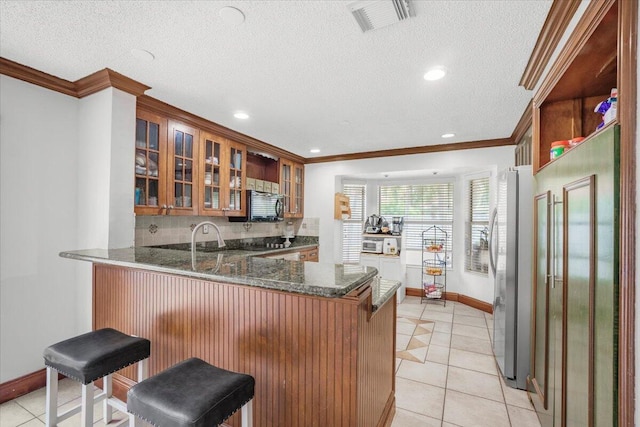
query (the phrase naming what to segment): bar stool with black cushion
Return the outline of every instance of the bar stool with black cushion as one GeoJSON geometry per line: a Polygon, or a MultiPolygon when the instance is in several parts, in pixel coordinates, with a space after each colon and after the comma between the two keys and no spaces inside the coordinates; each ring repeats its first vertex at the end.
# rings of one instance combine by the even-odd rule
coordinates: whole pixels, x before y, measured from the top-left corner
{"type": "Polygon", "coordinates": [[[198,358],[189,358],[133,386],[127,394],[127,408],[130,414],[129,427],[141,425],[140,418],[155,426],[190,427],[217,426],[241,408],[241,427],[252,427],[252,400],[254,395],[255,381],[252,376],[218,368],[198,358]]]}
{"type": "Polygon", "coordinates": [[[81,426],[91,426],[93,422],[93,407],[96,402],[104,401],[104,419],[105,425],[112,420],[113,407],[126,413],[126,404],[112,396],[112,381],[111,374],[134,363],[138,363],[138,383],[147,377],[147,364],[150,353],[150,340],[131,336],[110,328],[105,328],[71,338],[53,345],[45,349],[43,354],[47,371],[46,404],[46,426],[53,426],[81,411],[81,426]],[[61,414],[57,413],[58,372],[82,384],[82,399],[80,404],[61,414]],[[103,391],[94,397],[93,381],[103,378],[103,391]]]}

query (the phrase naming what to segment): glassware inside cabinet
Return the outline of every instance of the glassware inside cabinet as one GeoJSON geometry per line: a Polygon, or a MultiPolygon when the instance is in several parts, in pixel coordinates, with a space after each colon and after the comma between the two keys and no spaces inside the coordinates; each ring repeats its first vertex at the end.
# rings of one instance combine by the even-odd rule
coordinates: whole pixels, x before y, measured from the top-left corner
{"type": "Polygon", "coordinates": [[[192,134],[179,130],[175,130],[174,137],[174,205],[177,208],[192,208],[192,202],[193,174],[193,162],[194,153],[193,142],[194,138],[192,134]]]}
{"type": "Polygon", "coordinates": [[[242,186],[243,170],[243,151],[234,147],[230,147],[231,160],[230,165],[229,196],[229,209],[238,211],[242,209],[242,199],[241,195],[243,190],[242,186]]]}
{"type": "Polygon", "coordinates": [[[135,179],[135,198],[134,202],[136,206],[158,206],[159,176],[159,124],[137,118],[136,123],[135,179]]]}
{"type": "Polygon", "coordinates": [[[284,203],[284,212],[291,212],[291,201],[290,199],[292,182],[291,184],[292,176],[291,169],[291,165],[287,164],[282,164],[282,191],[284,203]]]}
{"type": "Polygon", "coordinates": [[[204,149],[204,183],[203,187],[204,199],[204,209],[221,209],[220,202],[220,168],[221,148],[221,143],[210,138],[205,138],[204,149]]]}
{"type": "Polygon", "coordinates": [[[302,167],[295,166],[295,193],[294,212],[297,214],[302,213],[303,205],[303,171],[302,167]]]}
{"type": "Polygon", "coordinates": [[[175,195],[174,202],[176,207],[181,207],[188,208],[192,207],[192,185],[188,184],[179,183],[175,183],[174,193],[175,195]]]}
{"type": "Polygon", "coordinates": [[[137,119],[136,124],[136,148],[140,148],[145,149],[147,148],[147,130],[148,122],[141,119],[137,119]]]}

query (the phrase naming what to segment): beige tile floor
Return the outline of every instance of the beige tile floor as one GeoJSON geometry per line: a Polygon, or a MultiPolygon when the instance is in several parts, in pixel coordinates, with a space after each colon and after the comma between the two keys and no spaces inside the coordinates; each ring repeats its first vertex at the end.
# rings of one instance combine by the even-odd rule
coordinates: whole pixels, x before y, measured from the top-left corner
{"type": "Polygon", "coordinates": [[[493,316],[462,304],[448,301],[445,306],[440,302],[420,303],[419,297],[407,297],[398,307],[397,313],[396,368],[396,414],[391,427],[481,427],[485,426],[496,427],[540,427],[540,423],[524,391],[513,389],[505,385],[498,373],[491,345],[493,316]]]}
{"type": "MultiPolygon", "coordinates": [[[[524,391],[516,390],[505,385],[498,374],[492,352],[490,337],[492,325],[492,316],[459,303],[447,302],[446,307],[439,303],[421,303],[418,297],[407,297],[397,308],[396,414],[391,427],[479,427],[488,426],[539,427],[540,425],[524,391]]],[[[44,425],[45,401],[45,390],[41,389],[0,405],[0,427],[35,427],[44,425]]],[[[63,410],[80,399],[80,385],[66,378],[59,383],[59,403],[63,410]]],[[[95,426],[104,426],[102,419],[102,404],[97,404],[94,409],[95,426]]],[[[62,427],[79,426],[79,414],[59,424],[62,427]]],[[[125,419],[125,415],[116,411],[111,426],[116,425],[125,419]]]]}

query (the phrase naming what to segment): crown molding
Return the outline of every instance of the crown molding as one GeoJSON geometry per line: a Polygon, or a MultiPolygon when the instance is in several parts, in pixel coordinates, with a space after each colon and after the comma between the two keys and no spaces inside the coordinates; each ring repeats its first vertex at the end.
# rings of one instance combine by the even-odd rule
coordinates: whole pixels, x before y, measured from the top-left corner
{"type": "Polygon", "coordinates": [[[65,94],[70,96],[77,97],[77,92],[74,83],[51,75],[21,64],[15,62],[2,57],[0,57],[0,74],[6,75],[10,77],[65,94]]]}
{"type": "Polygon", "coordinates": [[[144,94],[150,87],[127,77],[110,69],[106,68],[76,81],[75,84],[78,98],[82,98],[110,87],[113,87],[138,97],[144,94]]]}
{"type": "Polygon", "coordinates": [[[514,145],[514,141],[510,138],[495,139],[434,145],[384,150],[337,155],[308,158],[304,162],[308,164],[340,161],[357,160],[382,157],[430,153],[446,151],[452,151],[472,149],[514,145]]]}
{"type": "Polygon", "coordinates": [[[26,82],[78,98],[82,98],[105,89],[109,87],[113,87],[131,94],[135,96],[140,96],[150,87],[127,77],[108,68],[101,70],[74,82],[69,81],[43,72],[7,59],[0,56],[0,74],[6,75],[26,82]]]}
{"type": "Polygon", "coordinates": [[[570,38],[564,46],[534,97],[534,103],[537,107],[546,99],[577,55],[587,42],[603,18],[614,5],[617,0],[602,0],[590,2],[575,28],[573,32],[576,36],[570,38]]]}
{"type": "Polygon", "coordinates": [[[582,0],[554,0],[537,40],[527,65],[520,81],[519,85],[528,90],[532,90],[536,86],[554,51],[580,4],[582,0]]]}
{"type": "Polygon", "coordinates": [[[527,131],[532,125],[533,109],[533,100],[530,100],[512,134],[510,138],[516,144],[518,144],[527,131]]]}

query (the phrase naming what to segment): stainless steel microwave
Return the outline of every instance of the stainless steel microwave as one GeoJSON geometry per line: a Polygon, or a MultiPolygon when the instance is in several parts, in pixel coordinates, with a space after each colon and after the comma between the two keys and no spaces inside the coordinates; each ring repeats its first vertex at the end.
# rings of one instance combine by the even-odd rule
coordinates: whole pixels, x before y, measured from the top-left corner
{"type": "Polygon", "coordinates": [[[284,209],[283,196],[278,194],[269,193],[252,190],[246,190],[246,209],[247,215],[244,217],[229,217],[229,222],[275,222],[284,220],[284,209]]]}

